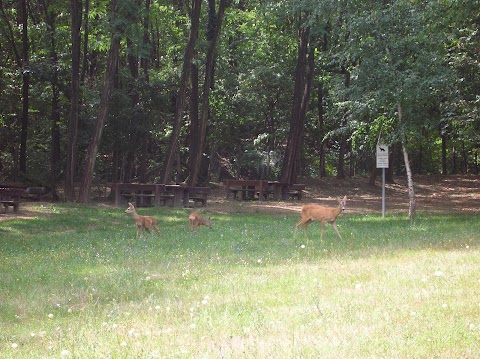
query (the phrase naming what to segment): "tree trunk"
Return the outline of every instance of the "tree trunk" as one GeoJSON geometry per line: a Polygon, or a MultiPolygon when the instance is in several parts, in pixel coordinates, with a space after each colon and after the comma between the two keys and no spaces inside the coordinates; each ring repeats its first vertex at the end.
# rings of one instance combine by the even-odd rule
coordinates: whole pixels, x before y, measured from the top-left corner
{"type": "Polygon", "coordinates": [[[74,182],[77,162],[77,144],[80,104],[80,65],[81,27],[82,0],[70,0],[71,7],[72,27],[71,33],[72,37],[72,52],[71,89],[70,108],[68,130],[67,152],[65,172],[65,181],[64,190],[65,200],[72,202],[75,198],[74,182]]]}
{"type": "MultiPolygon", "coordinates": [[[[347,149],[347,134],[345,129],[347,126],[348,119],[347,118],[347,109],[345,109],[343,115],[341,123],[341,131],[339,151],[337,170],[337,179],[345,179],[345,157],[347,149]]],[[[344,85],[347,90],[350,86],[350,74],[349,70],[345,68],[344,71],[344,85]]]]}
{"type": "MultiPolygon", "coordinates": [[[[148,48],[150,43],[149,32],[149,16],[150,10],[151,0],[146,0],[145,3],[145,14],[143,21],[144,32],[143,35],[143,44],[145,48],[148,48]]],[[[149,66],[149,56],[142,56],[140,60],[140,65],[143,70],[143,75],[145,78],[145,82],[149,83],[149,76],[148,72],[149,66]]]]}
{"type": "Polygon", "coordinates": [[[318,143],[319,151],[319,173],[320,177],[324,177],[326,175],[325,162],[325,150],[326,144],[324,139],[325,135],[325,114],[324,103],[325,91],[322,83],[320,83],[318,87],[317,98],[318,119],[319,139],[318,143]]]}
{"type": "Polygon", "coordinates": [[[98,114],[94,133],[89,145],[85,161],[82,185],[80,189],[80,202],[88,202],[90,199],[90,192],[96,158],[106,117],[107,117],[108,103],[113,86],[113,83],[116,72],[120,46],[120,38],[118,34],[114,34],[112,37],[104,83],[102,94],[100,100],[98,114]]]}
{"type": "Polygon", "coordinates": [[[191,74],[190,105],[189,104],[190,115],[189,144],[189,158],[188,163],[189,169],[189,173],[192,173],[192,167],[195,161],[195,157],[194,155],[198,150],[199,138],[198,140],[199,122],[199,73],[197,64],[192,62],[191,67],[191,74]]]}
{"type": "Polygon", "coordinates": [[[25,175],[27,170],[27,165],[26,161],[27,157],[27,143],[29,119],[28,111],[29,109],[29,88],[30,80],[29,57],[28,27],[28,17],[26,0],[20,0],[20,4],[22,27],[22,77],[23,81],[22,86],[22,112],[21,125],[20,148],[20,171],[25,175]]]}
{"type": "Polygon", "coordinates": [[[299,39],[297,63],[295,73],[295,84],[291,118],[290,119],[290,127],[287,145],[283,161],[281,176],[281,182],[292,184],[297,180],[297,166],[300,156],[300,151],[303,138],[306,111],[313,78],[314,66],[313,47],[310,52],[310,56],[307,56],[308,52],[309,30],[302,27],[299,31],[299,39]],[[307,65],[307,59],[309,60],[307,65]]]}
{"type": "Polygon", "coordinates": [[[52,67],[52,75],[51,84],[52,92],[51,115],[51,143],[50,170],[49,181],[52,188],[52,196],[54,200],[58,200],[58,195],[56,189],[56,185],[60,175],[60,151],[61,153],[60,144],[60,127],[59,92],[58,69],[58,57],[56,49],[56,25],[55,21],[56,17],[53,13],[50,13],[49,9],[45,8],[45,13],[47,21],[50,28],[50,56],[52,67]]]}
{"type": "Polygon", "coordinates": [[[441,137],[441,153],[442,171],[442,175],[447,175],[447,136],[444,134],[442,134],[441,137]]]}
{"type": "Polygon", "coordinates": [[[201,6],[201,0],[192,0],[191,26],[189,40],[186,49],[183,64],[178,93],[176,100],[174,119],[173,127],[166,156],[163,165],[161,177],[163,183],[170,183],[172,167],[175,160],[180,132],[181,122],[183,114],[186,95],[186,91],[190,68],[193,57],[199,30],[199,22],[201,6]]]}
{"type": "Polygon", "coordinates": [[[407,152],[405,144],[406,140],[405,139],[405,135],[402,128],[402,108],[400,104],[398,106],[398,115],[400,127],[401,135],[401,141],[402,149],[407,177],[407,183],[409,199],[409,205],[408,218],[412,220],[414,219],[416,208],[416,200],[415,195],[413,178],[409,160],[408,152],[407,152]]]}
{"type": "MultiPolygon", "coordinates": [[[[85,83],[85,79],[89,65],[88,66],[89,58],[88,54],[89,24],[89,20],[90,0],[85,0],[85,10],[83,16],[83,23],[80,25],[83,29],[83,61],[82,68],[80,76],[80,81],[83,85],[85,83]]],[[[77,18],[80,19],[81,15],[81,10],[77,18]]],[[[80,44],[78,50],[80,53],[80,44]]],[[[81,0],[79,0],[80,4],[81,9],[81,0]]],[[[80,31],[78,35],[80,37],[80,31]]],[[[70,1],[76,1],[72,0],[70,1]]]]}
{"type": "MultiPolygon", "coordinates": [[[[195,186],[198,180],[201,167],[206,139],[206,132],[209,113],[209,101],[210,91],[212,87],[213,81],[216,50],[221,31],[221,27],[227,3],[227,0],[220,0],[219,7],[215,22],[211,17],[211,26],[215,26],[207,55],[205,74],[205,78],[203,86],[202,105],[196,138],[198,142],[193,152],[191,170],[188,181],[189,186],[195,186]]],[[[214,15],[214,2],[211,4],[210,13],[214,15]]]]}

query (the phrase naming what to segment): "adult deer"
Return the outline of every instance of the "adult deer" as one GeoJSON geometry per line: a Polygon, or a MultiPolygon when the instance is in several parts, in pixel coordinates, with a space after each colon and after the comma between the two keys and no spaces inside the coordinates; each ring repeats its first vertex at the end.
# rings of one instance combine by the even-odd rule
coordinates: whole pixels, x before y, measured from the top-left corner
{"type": "Polygon", "coordinates": [[[137,232],[136,233],[136,238],[138,239],[140,232],[142,232],[142,234],[145,229],[149,235],[150,233],[150,227],[158,233],[160,233],[160,231],[157,226],[156,223],[156,219],[153,217],[140,215],[137,213],[133,204],[129,202],[128,207],[125,211],[125,213],[131,214],[134,220],[135,220],[137,232]]]}
{"type": "Polygon", "coordinates": [[[333,227],[340,239],[342,238],[338,230],[335,222],[337,217],[342,213],[345,209],[347,198],[345,195],[344,198],[338,200],[339,204],[337,207],[327,207],[314,204],[305,205],[302,207],[300,220],[296,223],[295,235],[299,227],[303,227],[304,235],[306,237],[306,228],[311,222],[316,221],[321,222],[321,239],[323,239],[323,235],[324,231],[325,223],[331,223],[333,227]]]}

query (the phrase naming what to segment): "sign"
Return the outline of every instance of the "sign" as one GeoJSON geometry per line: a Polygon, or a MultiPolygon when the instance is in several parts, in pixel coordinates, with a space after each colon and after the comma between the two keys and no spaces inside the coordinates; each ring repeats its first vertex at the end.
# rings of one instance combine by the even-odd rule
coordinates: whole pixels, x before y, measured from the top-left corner
{"type": "Polygon", "coordinates": [[[389,168],[389,153],[388,146],[383,144],[380,144],[376,146],[376,160],[377,168],[389,168]]]}

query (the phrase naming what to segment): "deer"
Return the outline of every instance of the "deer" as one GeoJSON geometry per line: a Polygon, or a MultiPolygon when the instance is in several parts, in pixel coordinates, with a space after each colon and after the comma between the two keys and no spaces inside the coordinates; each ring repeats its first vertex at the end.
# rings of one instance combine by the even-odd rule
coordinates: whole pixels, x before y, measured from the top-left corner
{"type": "Polygon", "coordinates": [[[149,235],[151,227],[156,233],[161,233],[156,224],[156,220],[154,217],[148,216],[139,215],[136,210],[133,204],[129,202],[128,207],[124,213],[131,214],[136,224],[136,238],[138,238],[141,231],[142,235],[145,229],[149,235]]]}
{"type": "Polygon", "coordinates": [[[327,207],[314,204],[309,204],[302,207],[300,220],[297,223],[295,229],[295,235],[299,227],[303,227],[304,235],[306,237],[306,228],[311,222],[316,221],[321,222],[321,235],[320,239],[322,240],[324,231],[325,223],[331,223],[333,227],[340,239],[342,238],[338,230],[335,222],[337,217],[342,213],[345,209],[347,198],[345,195],[342,199],[338,199],[339,205],[336,207],[327,207]]]}
{"type": "Polygon", "coordinates": [[[199,214],[195,212],[191,212],[189,215],[189,223],[190,231],[197,231],[201,225],[203,225],[211,229],[211,221],[203,219],[199,214]]]}

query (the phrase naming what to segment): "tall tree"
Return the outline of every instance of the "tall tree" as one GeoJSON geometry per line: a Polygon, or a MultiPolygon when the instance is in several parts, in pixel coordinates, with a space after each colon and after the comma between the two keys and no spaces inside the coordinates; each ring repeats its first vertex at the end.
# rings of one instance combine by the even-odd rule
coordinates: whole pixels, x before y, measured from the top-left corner
{"type": "Polygon", "coordinates": [[[442,37],[440,33],[435,34],[430,31],[433,19],[428,16],[436,10],[434,3],[429,3],[427,9],[420,8],[423,4],[402,0],[389,5],[368,4],[369,9],[356,19],[355,26],[351,31],[357,38],[350,43],[352,53],[360,60],[355,72],[356,81],[352,85],[351,97],[365,103],[375,103],[379,111],[386,111],[397,118],[397,132],[395,138],[401,142],[408,180],[409,200],[409,218],[413,218],[415,213],[415,200],[414,183],[406,145],[408,137],[416,133],[432,120],[429,108],[438,108],[441,96],[450,81],[448,69],[442,55],[444,50],[442,37]]]}
{"type": "Polygon", "coordinates": [[[188,182],[189,185],[193,186],[197,183],[201,167],[206,139],[206,132],[209,113],[209,102],[210,92],[213,82],[215,60],[216,50],[220,35],[222,23],[227,5],[227,0],[220,0],[218,12],[215,17],[215,0],[209,2],[211,13],[209,24],[212,28],[211,30],[212,34],[206,60],[205,71],[205,77],[203,86],[202,103],[202,107],[199,119],[198,130],[192,137],[193,141],[191,146],[192,156],[191,155],[192,162],[190,165],[190,171],[188,182]]]}
{"type": "Polygon", "coordinates": [[[50,160],[50,168],[49,181],[53,191],[53,197],[58,200],[58,195],[56,189],[56,184],[60,177],[60,164],[61,158],[60,135],[60,99],[59,66],[57,48],[57,29],[55,9],[51,1],[42,0],[41,2],[48,28],[48,32],[50,45],[50,61],[52,70],[51,79],[50,81],[52,94],[51,101],[51,137],[50,160]]]}
{"type": "Polygon", "coordinates": [[[82,12],[82,0],[70,0],[70,12],[72,24],[71,29],[72,46],[71,55],[71,77],[70,90],[71,94],[68,126],[66,163],[65,172],[64,194],[67,201],[71,201],[75,199],[75,191],[74,184],[77,162],[77,148],[78,130],[80,110],[80,71],[81,49],[81,34],[82,12]]]}
{"type": "Polygon", "coordinates": [[[297,63],[295,71],[295,80],[292,110],[290,120],[290,127],[287,145],[283,161],[281,176],[281,182],[292,184],[297,180],[300,157],[300,152],[303,139],[306,114],[312,85],[314,69],[314,48],[309,46],[309,29],[300,25],[299,31],[298,50],[297,63]]]}
{"type": "MultiPolygon", "coordinates": [[[[94,168],[102,133],[107,115],[108,108],[108,104],[113,87],[114,78],[116,73],[119,54],[121,37],[124,30],[123,28],[118,29],[114,27],[111,39],[107,65],[102,93],[100,100],[94,133],[89,144],[85,160],[83,178],[80,190],[80,202],[88,202],[90,199],[90,192],[94,168]]],[[[112,20],[112,25],[118,14],[118,5],[117,0],[111,0],[110,5],[112,20]]]]}
{"type": "Polygon", "coordinates": [[[22,86],[22,112],[21,125],[20,148],[20,171],[26,174],[27,170],[27,143],[29,119],[29,95],[30,79],[29,56],[28,22],[27,1],[25,0],[20,0],[19,4],[21,17],[22,29],[22,77],[23,81],[22,86]]]}
{"type": "Polygon", "coordinates": [[[161,178],[163,183],[170,183],[172,168],[178,148],[178,143],[181,126],[181,122],[184,110],[188,80],[190,72],[191,65],[198,36],[201,7],[201,0],[192,0],[191,15],[190,14],[191,22],[189,40],[185,52],[178,92],[176,98],[175,110],[173,122],[173,127],[169,142],[167,153],[163,163],[161,178]]]}

